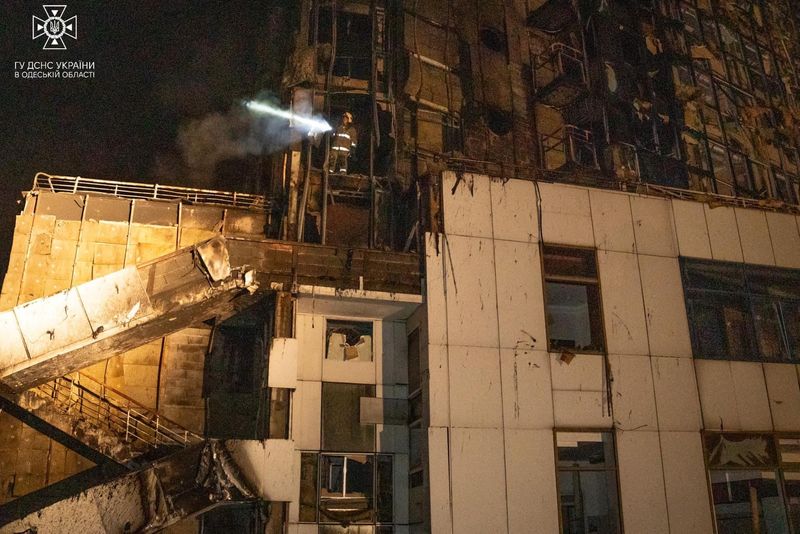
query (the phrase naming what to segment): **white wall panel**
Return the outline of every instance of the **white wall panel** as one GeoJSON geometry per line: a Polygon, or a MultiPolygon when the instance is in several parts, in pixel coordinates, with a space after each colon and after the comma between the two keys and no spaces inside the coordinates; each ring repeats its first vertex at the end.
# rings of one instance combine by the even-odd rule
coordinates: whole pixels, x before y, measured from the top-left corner
{"type": "Polygon", "coordinates": [[[763,364],[774,427],[775,431],[800,431],[800,388],[798,384],[797,366],[788,364],[763,364]]]}
{"type": "Polygon", "coordinates": [[[705,430],[742,430],[736,400],[730,365],[729,361],[701,360],[694,360],[704,426],[705,430]]]}
{"type": "Polygon", "coordinates": [[[742,253],[735,214],[733,208],[720,206],[711,208],[707,205],[704,205],[707,226],[711,245],[712,257],[716,260],[741,262],[743,258],[742,253]]]}
{"type": "Polygon", "coordinates": [[[584,246],[594,246],[594,241],[588,192],[587,188],[579,188],[558,184],[540,183],[539,187],[542,198],[542,229],[545,243],[584,246]]]}
{"type": "Polygon", "coordinates": [[[697,202],[677,200],[672,200],[672,205],[680,255],[684,256],[708,259],[712,259],[709,237],[705,219],[704,204],[697,202]]]}
{"type": "Polygon", "coordinates": [[[428,345],[428,386],[423,385],[424,402],[429,412],[429,419],[427,423],[431,426],[449,426],[450,422],[449,414],[450,410],[450,390],[447,345],[428,345]]]}
{"type": "Polygon", "coordinates": [[[501,349],[501,367],[503,390],[503,405],[504,423],[507,428],[532,429],[553,429],[553,408],[550,373],[550,360],[548,352],[519,349],[501,349]]]}
{"type": "Polygon", "coordinates": [[[594,354],[576,354],[569,364],[560,360],[558,353],[550,353],[550,363],[552,386],[554,390],[583,391],[603,391],[605,382],[605,371],[602,355],[594,354]]]}
{"type": "Polygon", "coordinates": [[[447,345],[447,323],[445,319],[447,315],[446,305],[445,280],[451,277],[451,273],[445,273],[446,264],[445,260],[447,252],[445,239],[441,236],[438,237],[426,232],[425,237],[426,244],[425,253],[425,278],[426,286],[425,297],[426,317],[428,318],[426,330],[430,344],[447,345]]]}
{"type": "Polygon", "coordinates": [[[699,431],[702,427],[702,420],[695,374],[694,362],[690,359],[666,357],[652,357],[651,362],[656,402],[659,429],[674,431],[699,431]]]}
{"type": "Polygon", "coordinates": [[[775,261],[766,219],[764,212],[757,210],[749,209],[735,208],[735,212],[743,254],[744,262],[758,264],[774,265],[775,261]]]}
{"type": "Polygon", "coordinates": [[[742,429],[748,431],[772,431],[772,424],[770,410],[763,370],[761,364],[756,362],[731,361],[730,365],[734,388],[737,408],[742,429]]]}
{"type": "Polygon", "coordinates": [[[501,347],[533,346],[539,348],[545,348],[547,343],[541,272],[538,244],[503,241],[494,241],[495,251],[495,264],[497,271],[497,303],[499,318],[499,338],[501,347]]]}
{"type": "Polygon", "coordinates": [[[674,257],[678,256],[678,250],[673,221],[671,204],[669,200],[649,197],[632,196],[630,199],[637,250],[638,254],[647,254],[674,257]]]}
{"type": "Polygon", "coordinates": [[[428,431],[428,470],[430,509],[431,532],[448,534],[453,532],[452,517],[450,497],[450,474],[448,429],[439,427],[430,427],[428,431]]]}
{"type": "Polygon", "coordinates": [[[559,530],[558,506],[556,489],[553,430],[507,430],[505,438],[506,446],[506,468],[509,522],[509,532],[514,533],[532,532],[555,533],[559,530]]]}
{"type": "Polygon", "coordinates": [[[609,353],[626,354],[648,354],[648,342],[637,256],[633,254],[614,252],[598,251],[598,265],[602,295],[603,312],[607,349],[609,353]]]}
{"type": "Polygon", "coordinates": [[[679,265],[677,258],[669,258],[641,255],[638,257],[644,298],[650,354],[663,356],[692,357],[692,350],[679,265]]]}
{"type": "Polygon", "coordinates": [[[529,242],[534,242],[538,240],[538,225],[536,213],[536,197],[534,184],[529,181],[512,179],[505,182],[492,180],[490,185],[493,229],[495,239],[529,242]]]}
{"type": "Polygon", "coordinates": [[[713,522],[700,432],[661,432],[660,439],[670,526],[670,531],[674,534],[690,533],[695,534],[713,534],[713,522]]]}
{"type": "Polygon", "coordinates": [[[295,329],[298,342],[298,378],[302,380],[319,381],[322,377],[322,361],[324,354],[325,322],[324,317],[298,313],[296,317],[295,329]]]}
{"type": "Polygon", "coordinates": [[[326,382],[343,382],[348,383],[371,384],[376,383],[376,372],[377,361],[342,361],[323,359],[323,367],[322,380],[326,382]]]}
{"type": "Polygon", "coordinates": [[[776,265],[781,267],[800,268],[800,231],[798,231],[797,220],[794,215],[771,212],[767,212],[766,216],[775,259],[776,265]]]}
{"type": "Polygon", "coordinates": [[[609,355],[609,361],[613,378],[612,387],[613,409],[615,427],[622,430],[643,429],[657,430],[656,409],[650,358],[646,356],[633,356],[609,355]]]}
{"type": "Polygon", "coordinates": [[[553,399],[555,426],[559,428],[610,428],[613,422],[605,401],[605,392],[595,391],[553,391],[553,399]]]}
{"type": "Polygon", "coordinates": [[[502,427],[502,405],[499,354],[499,349],[453,346],[449,347],[450,405],[452,427],[489,427],[498,428],[502,427]]]}
{"type": "Polygon", "coordinates": [[[629,195],[593,189],[589,193],[595,241],[598,250],[602,250],[635,253],[635,240],[631,216],[629,195]]]}
{"type": "MultiPolygon", "coordinates": [[[[506,488],[503,435],[500,429],[452,428],[451,433],[451,455],[453,512],[453,531],[457,533],[481,532],[501,534],[507,532],[507,523],[506,488]]],[[[440,532],[433,527],[432,532],[440,532]]]]}
{"type": "Polygon", "coordinates": [[[617,432],[617,447],[619,462],[618,466],[624,528],[625,532],[655,534],[660,533],[669,534],[669,529],[658,432],[633,431],[631,432],[617,432]]]}
{"type": "Polygon", "coordinates": [[[488,238],[492,236],[491,203],[489,189],[490,179],[484,176],[462,173],[460,182],[455,172],[446,171],[443,175],[443,197],[444,225],[445,231],[450,237],[454,235],[484,237],[488,238]]]}
{"type": "Polygon", "coordinates": [[[299,381],[297,390],[293,394],[292,405],[292,438],[295,442],[297,448],[303,450],[320,450],[321,406],[321,382],[299,381]]]}
{"type": "Polygon", "coordinates": [[[393,520],[397,523],[408,523],[409,519],[409,505],[409,486],[408,482],[409,458],[407,454],[397,454],[394,456],[393,467],[393,520]]]}
{"type": "Polygon", "coordinates": [[[493,246],[491,240],[456,236],[449,236],[446,246],[450,249],[444,253],[447,266],[445,273],[447,284],[447,339],[449,344],[488,347],[498,347],[498,337],[497,309],[493,246]]]}

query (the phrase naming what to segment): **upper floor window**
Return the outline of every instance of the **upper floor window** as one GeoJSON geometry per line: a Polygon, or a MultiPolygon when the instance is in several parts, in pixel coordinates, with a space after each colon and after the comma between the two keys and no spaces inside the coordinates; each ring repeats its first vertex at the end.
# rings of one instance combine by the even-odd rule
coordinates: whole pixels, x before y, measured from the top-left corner
{"type": "Polygon", "coordinates": [[[550,350],[561,350],[565,349],[586,352],[601,352],[605,350],[600,294],[595,250],[548,245],[543,245],[543,256],[547,329],[550,350]]]}
{"type": "Polygon", "coordinates": [[[326,359],[341,361],[372,361],[373,343],[373,322],[336,320],[329,319],[326,323],[326,359]]]}
{"type": "Polygon", "coordinates": [[[694,357],[701,358],[770,361],[800,361],[800,270],[796,270],[731,263],[688,259],[682,258],[682,272],[694,357]]]}

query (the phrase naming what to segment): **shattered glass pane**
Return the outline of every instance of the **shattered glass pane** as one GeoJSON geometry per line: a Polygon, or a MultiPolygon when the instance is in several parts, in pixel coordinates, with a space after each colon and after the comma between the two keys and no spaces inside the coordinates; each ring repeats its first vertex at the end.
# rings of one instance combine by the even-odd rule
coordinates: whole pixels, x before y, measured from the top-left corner
{"type": "Polygon", "coordinates": [[[716,467],[732,466],[747,467],[772,467],[778,464],[773,440],[770,435],[748,434],[718,434],[706,434],[705,441],[709,466],[716,467]]]}
{"type": "Polygon", "coordinates": [[[373,326],[372,322],[364,322],[333,320],[326,320],[326,359],[341,361],[372,361],[372,352],[373,326]]]}

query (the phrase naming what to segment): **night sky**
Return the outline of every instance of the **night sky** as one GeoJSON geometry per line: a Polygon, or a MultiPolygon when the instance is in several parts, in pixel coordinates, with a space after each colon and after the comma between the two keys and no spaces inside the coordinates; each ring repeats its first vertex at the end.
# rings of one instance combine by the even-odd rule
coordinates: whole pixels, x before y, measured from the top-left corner
{"type": "MultiPolygon", "coordinates": [[[[208,186],[207,176],[190,168],[178,139],[180,131],[216,112],[224,117],[235,103],[270,88],[280,76],[283,50],[287,43],[285,14],[290,0],[206,2],[194,0],[146,1],[67,2],[65,17],[78,16],[78,40],[64,38],[68,50],[42,51],[42,40],[31,40],[32,15],[43,16],[42,3],[3,0],[0,10],[0,188],[0,252],[0,269],[5,273],[5,256],[10,246],[10,231],[20,190],[29,187],[36,172],[118,180],[208,186]],[[95,79],[14,79],[14,61],[78,61],[95,61],[95,79]]],[[[237,183],[230,183],[227,188],[236,189],[237,183]]]]}

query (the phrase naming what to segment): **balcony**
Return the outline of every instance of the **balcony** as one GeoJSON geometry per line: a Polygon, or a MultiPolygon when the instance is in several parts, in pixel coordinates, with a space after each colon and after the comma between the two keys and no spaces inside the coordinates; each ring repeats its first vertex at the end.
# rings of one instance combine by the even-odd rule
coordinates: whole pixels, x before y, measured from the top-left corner
{"type": "Polygon", "coordinates": [[[536,98],[539,103],[557,109],[562,110],[587,94],[587,75],[582,52],[562,43],[554,43],[547,52],[537,56],[534,62],[534,70],[533,79],[536,98]]]}
{"type": "Polygon", "coordinates": [[[526,19],[527,26],[546,33],[553,34],[559,33],[577,21],[577,15],[571,0],[546,0],[540,6],[530,11],[526,19]]]}

